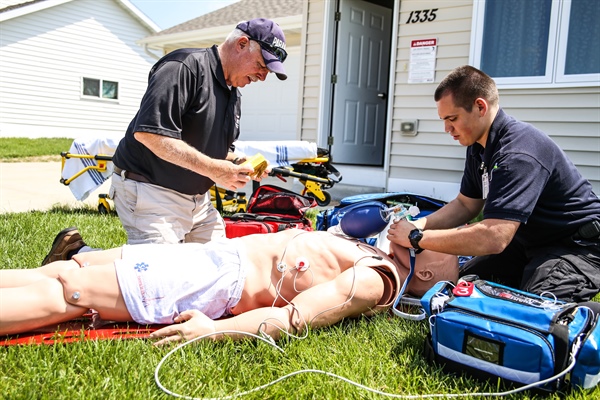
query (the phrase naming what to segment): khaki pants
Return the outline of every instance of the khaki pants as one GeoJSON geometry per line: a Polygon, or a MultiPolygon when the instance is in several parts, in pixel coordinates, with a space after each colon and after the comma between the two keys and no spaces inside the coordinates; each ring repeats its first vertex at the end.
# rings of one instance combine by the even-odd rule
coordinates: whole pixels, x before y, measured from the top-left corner
{"type": "Polygon", "coordinates": [[[110,196],[114,202],[117,213],[128,236],[127,244],[156,243],[181,243],[188,242],[205,243],[214,239],[225,237],[225,227],[224,222],[218,211],[214,208],[210,200],[210,193],[194,195],[188,195],[155,185],[132,180],[113,173],[110,191],[110,196]]]}

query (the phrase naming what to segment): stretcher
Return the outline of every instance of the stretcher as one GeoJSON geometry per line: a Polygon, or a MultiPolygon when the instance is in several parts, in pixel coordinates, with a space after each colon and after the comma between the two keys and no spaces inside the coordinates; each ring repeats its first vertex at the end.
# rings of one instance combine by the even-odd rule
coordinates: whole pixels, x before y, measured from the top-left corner
{"type": "Polygon", "coordinates": [[[341,174],[331,163],[328,150],[319,148],[317,157],[308,159],[304,159],[294,163],[287,167],[273,167],[270,175],[278,177],[285,181],[284,177],[290,177],[297,178],[304,187],[301,194],[314,198],[319,206],[327,206],[331,201],[331,196],[326,190],[331,188],[342,180],[341,174]]]}
{"type": "MultiPolygon", "coordinates": [[[[95,171],[102,173],[106,173],[108,170],[108,166],[112,161],[112,155],[100,154],[95,155],[85,154],[75,154],[67,152],[61,152],[61,176],[60,183],[69,186],[74,180],[83,175],[95,171]],[[65,164],[70,159],[82,159],[84,167],[80,170],[76,172],[68,178],[64,178],[65,164]]],[[[111,211],[111,207],[108,194],[98,194],[98,211],[102,214],[106,214],[111,211]]]]}
{"type": "Polygon", "coordinates": [[[210,188],[211,201],[216,209],[221,213],[224,211],[228,213],[236,213],[245,212],[247,207],[247,201],[245,192],[236,192],[215,186],[210,188]]]}
{"type": "Polygon", "coordinates": [[[272,169],[270,175],[285,181],[287,177],[297,178],[304,187],[301,194],[315,198],[319,206],[327,206],[331,200],[330,193],[324,192],[342,179],[340,172],[332,166],[328,150],[317,147],[316,143],[301,141],[241,141],[235,143],[236,152],[241,157],[253,156],[258,153],[263,154],[272,169]]]}
{"type": "MultiPolygon", "coordinates": [[[[303,185],[302,195],[312,196],[320,206],[328,205],[332,197],[325,191],[341,180],[341,174],[332,166],[328,151],[317,147],[315,143],[300,141],[239,141],[235,143],[237,153],[246,158],[250,158],[257,153],[262,153],[272,169],[271,175],[285,181],[287,177],[297,178],[303,185]]],[[[102,138],[85,138],[75,139],[69,151],[61,153],[61,183],[69,187],[77,200],[84,200],[105,181],[112,175],[113,169],[112,158],[121,137],[109,137],[102,138]]],[[[213,187],[211,191],[211,199],[217,208],[220,199],[224,210],[235,212],[245,212],[246,194],[213,187]]],[[[98,194],[98,212],[107,213],[113,209],[108,194],[98,194]]]]}
{"type": "Polygon", "coordinates": [[[138,339],[147,339],[151,333],[165,326],[163,325],[142,325],[132,322],[119,323],[113,322],[106,323],[100,327],[96,328],[91,327],[92,321],[90,314],[86,314],[85,316],[68,322],[48,326],[29,332],[11,336],[0,337],[0,346],[27,345],[48,345],[78,342],[88,340],[115,340],[138,339]]]}

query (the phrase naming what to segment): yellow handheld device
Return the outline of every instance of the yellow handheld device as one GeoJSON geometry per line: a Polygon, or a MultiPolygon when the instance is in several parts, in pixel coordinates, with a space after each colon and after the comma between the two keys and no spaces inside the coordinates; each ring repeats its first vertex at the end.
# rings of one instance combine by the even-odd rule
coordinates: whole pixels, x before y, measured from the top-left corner
{"type": "Polygon", "coordinates": [[[242,165],[250,165],[255,171],[249,175],[255,179],[261,177],[268,166],[268,162],[262,154],[258,153],[248,158],[242,165]]]}

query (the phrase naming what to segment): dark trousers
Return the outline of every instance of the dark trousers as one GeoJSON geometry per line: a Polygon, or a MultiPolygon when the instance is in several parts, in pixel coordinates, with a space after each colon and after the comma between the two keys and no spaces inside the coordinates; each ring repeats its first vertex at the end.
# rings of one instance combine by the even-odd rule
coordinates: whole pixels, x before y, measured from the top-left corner
{"type": "Polygon", "coordinates": [[[520,244],[513,240],[501,254],[475,257],[466,263],[460,272],[460,276],[475,274],[481,279],[499,283],[525,291],[550,297],[554,296],[558,299],[569,302],[583,302],[592,299],[600,290],[600,241],[554,243],[550,246],[532,249],[527,249],[520,244]]]}

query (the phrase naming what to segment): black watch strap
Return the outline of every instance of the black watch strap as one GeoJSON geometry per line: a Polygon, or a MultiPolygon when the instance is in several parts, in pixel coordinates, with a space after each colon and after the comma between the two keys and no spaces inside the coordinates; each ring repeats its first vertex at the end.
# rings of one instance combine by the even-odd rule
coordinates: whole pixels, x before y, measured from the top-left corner
{"type": "Polygon", "coordinates": [[[422,239],[423,235],[423,231],[420,229],[416,228],[416,229],[411,230],[408,236],[410,242],[412,247],[414,248],[416,253],[418,254],[424,250],[419,246],[419,241],[422,239]]]}

